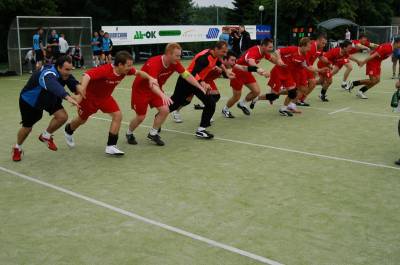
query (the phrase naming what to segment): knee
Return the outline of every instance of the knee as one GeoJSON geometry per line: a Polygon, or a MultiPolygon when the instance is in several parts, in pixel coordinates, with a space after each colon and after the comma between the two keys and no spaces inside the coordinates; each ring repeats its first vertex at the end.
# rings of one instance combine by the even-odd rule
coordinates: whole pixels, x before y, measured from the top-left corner
{"type": "Polygon", "coordinates": [[[146,116],[147,115],[138,115],[137,114],[136,119],[139,123],[142,123],[144,120],[146,116]]]}
{"type": "Polygon", "coordinates": [[[234,94],[233,94],[232,98],[236,101],[240,100],[241,96],[241,93],[236,93],[234,94]]]}
{"type": "Polygon", "coordinates": [[[252,92],[254,96],[259,96],[260,94],[260,89],[261,88],[257,87],[253,89],[252,92]]]}
{"type": "Polygon", "coordinates": [[[57,120],[58,121],[61,123],[63,123],[67,122],[68,118],[68,114],[64,111],[65,112],[61,112],[56,115],[55,116],[55,117],[57,120]]]}
{"type": "Polygon", "coordinates": [[[112,116],[112,120],[116,122],[121,122],[122,120],[122,114],[119,110],[119,112],[115,112],[112,116]]]}
{"type": "Polygon", "coordinates": [[[214,102],[218,102],[219,101],[221,97],[220,94],[215,94],[213,95],[212,96],[212,97],[214,101],[214,102]]]}
{"type": "MultiPolygon", "coordinates": [[[[163,106],[158,109],[159,113],[159,115],[164,116],[168,116],[169,112],[169,108],[167,106],[163,106]]],[[[143,118],[144,120],[144,117],[143,118]]]]}

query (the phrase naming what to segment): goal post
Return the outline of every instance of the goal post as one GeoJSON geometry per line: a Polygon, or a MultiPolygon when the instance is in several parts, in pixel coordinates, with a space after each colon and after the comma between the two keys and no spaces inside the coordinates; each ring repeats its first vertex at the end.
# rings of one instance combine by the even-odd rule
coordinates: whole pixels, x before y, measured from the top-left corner
{"type": "Polygon", "coordinates": [[[22,75],[27,69],[24,63],[24,59],[27,52],[32,49],[33,41],[33,36],[36,32],[37,28],[42,27],[44,30],[43,39],[43,44],[47,45],[47,38],[50,34],[51,30],[55,29],[59,34],[63,32],[70,47],[74,47],[76,45],[80,45],[83,57],[86,63],[91,63],[92,57],[91,44],[90,46],[92,31],[92,17],[63,17],[41,16],[17,16],[13,21],[10,26],[8,34],[8,55],[9,71],[15,71],[18,75],[22,75]]]}
{"type": "Polygon", "coordinates": [[[399,26],[360,26],[359,29],[359,34],[365,34],[371,42],[376,43],[382,43],[391,42],[393,39],[393,37],[400,34],[400,31],[399,26]]]}

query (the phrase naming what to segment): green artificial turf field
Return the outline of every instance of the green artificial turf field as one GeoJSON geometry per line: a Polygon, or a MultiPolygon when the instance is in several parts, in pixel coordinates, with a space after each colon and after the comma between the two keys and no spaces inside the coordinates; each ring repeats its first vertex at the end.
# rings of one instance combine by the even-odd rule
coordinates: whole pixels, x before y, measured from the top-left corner
{"type": "MultiPolygon", "coordinates": [[[[135,132],[140,145],[130,147],[124,139],[127,123],[133,116],[130,106],[130,89],[133,78],[126,78],[114,93],[124,114],[124,122],[120,134],[119,147],[127,153],[121,158],[107,157],[104,152],[109,126],[108,116],[99,112],[75,133],[76,148],[70,150],[64,142],[62,130],[55,133],[55,140],[59,147],[57,152],[50,151],[36,139],[50,119],[47,114],[34,128],[33,132],[24,145],[25,155],[20,163],[11,162],[10,154],[19,126],[18,94],[29,76],[0,78],[1,133],[0,177],[0,264],[252,264],[337,265],[400,264],[400,167],[396,167],[393,162],[400,157],[399,138],[396,130],[399,115],[392,112],[389,103],[395,86],[391,77],[391,61],[384,62],[382,82],[368,93],[369,100],[361,100],[339,88],[343,71],[337,75],[328,93],[329,103],[318,100],[319,86],[310,97],[311,108],[302,108],[303,113],[294,117],[280,117],[277,111],[282,99],[272,105],[260,101],[251,116],[245,116],[236,107],[232,109],[235,119],[222,118],[221,110],[231,93],[228,80],[217,80],[222,96],[217,108],[214,125],[209,129],[217,137],[210,141],[196,139],[193,134],[198,125],[201,113],[191,105],[182,110],[183,124],[177,124],[168,118],[161,134],[167,146],[159,147],[147,142],[146,135],[155,113],[152,109],[143,125],[135,132]]],[[[365,70],[354,66],[351,80],[363,78],[365,70]]],[[[177,76],[173,75],[164,88],[167,92],[172,93],[177,76]]],[[[264,93],[266,92],[266,79],[257,77],[264,93]]],[[[64,103],[71,118],[77,114],[68,104],[64,103]]]]}

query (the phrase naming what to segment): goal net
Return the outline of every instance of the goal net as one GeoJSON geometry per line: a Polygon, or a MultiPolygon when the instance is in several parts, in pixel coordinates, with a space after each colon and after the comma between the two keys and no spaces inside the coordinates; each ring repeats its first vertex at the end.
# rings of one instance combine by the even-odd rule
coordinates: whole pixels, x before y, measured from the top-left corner
{"type": "Polygon", "coordinates": [[[91,44],[90,46],[92,31],[92,17],[52,17],[30,16],[17,16],[13,21],[10,27],[8,35],[8,54],[9,70],[15,72],[20,75],[28,70],[27,64],[25,62],[25,56],[30,49],[31,51],[33,44],[33,36],[36,32],[38,27],[42,27],[44,29],[43,40],[43,45],[46,46],[47,39],[50,34],[51,30],[55,29],[58,34],[63,33],[70,47],[73,47],[80,44],[83,57],[86,63],[91,63],[92,57],[91,44]]]}
{"type": "Polygon", "coordinates": [[[359,30],[359,34],[365,34],[371,42],[379,44],[380,43],[391,42],[394,36],[395,36],[400,34],[399,27],[400,26],[360,26],[359,30]]]}

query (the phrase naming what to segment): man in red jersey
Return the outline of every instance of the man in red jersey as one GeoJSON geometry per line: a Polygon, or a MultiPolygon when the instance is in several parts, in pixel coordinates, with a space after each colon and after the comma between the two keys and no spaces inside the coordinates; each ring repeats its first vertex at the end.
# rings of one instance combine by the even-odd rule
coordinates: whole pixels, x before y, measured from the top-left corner
{"type": "MultiPolygon", "coordinates": [[[[295,80],[297,85],[298,93],[298,100],[296,104],[300,106],[309,106],[311,105],[305,102],[306,97],[313,91],[317,84],[314,72],[309,71],[305,68],[302,69],[303,74],[299,76],[298,80],[295,80]]],[[[311,42],[311,46],[310,51],[306,53],[307,63],[309,66],[313,66],[316,60],[321,58],[323,50],[327,43],[327,37],[325,33],[321,33],[317,36],[316,40],[311,42]]]]}
{"type": "Polygon", "coordinates": [[[366,73],[369,77],[369,79],[355,81],[350,84],[350,90],[356,86],[365,85],[357,91],[357,96],[362,99],[369,99],[365,94],[365,92],[380,82],[381,68],[381,63],[386,59],[392,55],[394,49],[400,48],[400,37],[395,37],[393,43],[385,43],[380,45],[373,51],[371,51],[370,55],[359,64],[361,68],[366,63],[366,73]]]}
{"type": "MultiPolygon", "coordinates": [[[[242,110],[245,115],[250,115],[250,110],[246,104],[251,102],[256,99],[260,93],[260,87],[252,73],[247,71],[243,71],[234,67],[233,72],[235,74],[235,78],[230,81],[230,84],[232,88],[233,95],[227,102],[223,109],[223,113],[225,117],[229,117],[230,109],[237,102],[237,107],[242,110]],[[240,100],[242,92],[242,89],[244,85],[251,90],[244,99],[240,100]]],[[[268,38],[267,38],[262,41],[260,45],[253,46],[238,59],[237,65],[256,67],[260,62],[263,58],[272,62],[279,65],[283,65],[283,62],[277,57],[273,56],[270,54],[273,50],[273,40],[268,38]]],[[[258,74],[269,78],[269,73],[270,72],[266,71],[258,74]]]]}
{"type": "Polygon", "coordinates": [[[318,68],[326,70],[319,72],[319,78],[318,82],[322,87],[321,92],[319,98],[324,102],[328,102],[326,93],[329,87],[332,83],[332,80],[335,70],[338,69],[340,70],[343,66],[349,62],[350,53],[353,48],[351,40],[346,40],[341,43],[339,47],[330,50],[324,53],[322,58],[318,63],[318,68]],[[330,69],[333,68],[333,71],[330,69]]]}
{"type": "Polygon", "coordinates": [[[82,93],[83,100],[81,101],[77,117],[65,126],[65,139],[70,147],[76,146],[75,145],[72,135],[77,128],[85,123],[90,116],[100,110],[104,113],[108,113],[112,119],[105,153],[112,155],[122,155],[125,153],[117,148],[118,135],[122,119],[122,115],[119,107],[116,101],[111,95],[115,88],[126,75],[137,75],[147,80],[150,87],[158,86],[158,82],[143,71],[137,71],[133,66],[133,58],[127,51],[119,51],[115,57],[114,64],[107,64],[97,68],[93,68],[89,70],[83,75],[81,83],[83,92],[82,93]]]}
{"type": "Polygon", "coordinates": [[[274,100],[278,99],[281,94],[287,94],[284,104],[279,110],[279,113],[283,116],[293,116],[293,113],[302,113],[296,107],[297,92],[295,80],[299,78],[298,75],[302,75],[303,67],[312,72],[318,72],[313,66],[308,66],[306,55],[311,48],[311,41],[308,37],[304,37],[299,42],[299,46],[291,46],[278,49],[276,52],[286,66],[275,65],[271,71],[271,75],[268,84],[271,88],[272,92],[265,95],[258,96],[258,100],[268,100],[271,104],[274,100]]]}
{"type": "MultiPolygon", "coordinates": [[[[342,88],[346,90],[350,90],[350,82],[347,81],[349,76],[353,69],[353,67],[351,61],[354,61],[358,63],[354,56],[352,56],[352,55],[360,52],[364,50],[365,50],[369,51],[378,47],[379,45],[370,42],[366,35],[362,34],[361,33],[358,39],[359,40],[352,40],[353,46],[349,54],[350,54],[349,61],[344,65],[346,69],[343,76],[343,80],[341,86],[342,88]]],[[[334,68],[333,74],[337,73],[334,68]]]]}
{"type": "Polygon", "coordinates": [[[142,68],[141,70],[147,73],[152,77],[158,80],[159,87],[153,86],[149,86],[148,82],[140,78],[136,79],[132,86],[132,101],[131,99],[132,108],[136,113],[136,117],[131,121],[126,135],[128,143],[133,145],[137,144],[133,131],[142,123],[146,116],[148,106],[157,108],[158,112],[154,120],[153,125],[148,135],[148,139],[156,143],[157,145],[162,146],[165,144],[161,139],[159,135],[159,131],[170,111],[169,106],[175,102],[166,95],[162,89],[162,87],[171,75],[175,72],[179,73],[181,77],[194,87],[204,94],[206,89],[187,71],[185,69],[180,62],[182,49],[178,43],[171,43],[166,46],[164,55],[155,56],[149,59],[142,68]]]}

